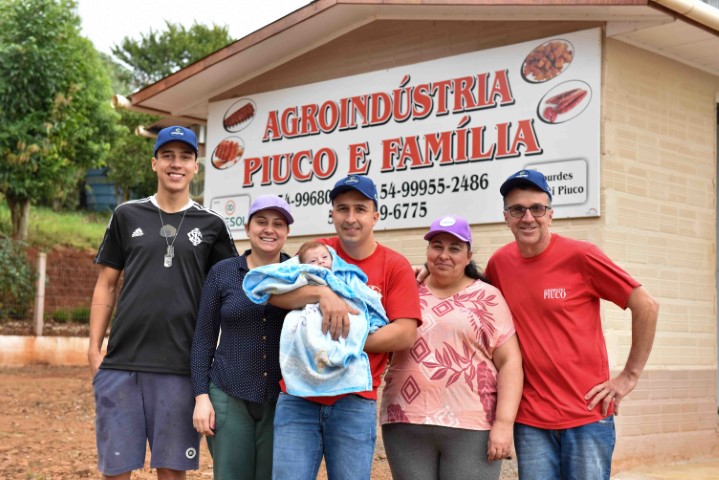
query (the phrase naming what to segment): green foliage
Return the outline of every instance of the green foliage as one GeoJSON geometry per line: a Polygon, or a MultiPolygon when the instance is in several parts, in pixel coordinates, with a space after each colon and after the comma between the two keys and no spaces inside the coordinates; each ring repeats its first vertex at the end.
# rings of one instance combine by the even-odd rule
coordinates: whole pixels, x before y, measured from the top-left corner
{"type": "MultiPolygon", "coordinates": [[[[37,207],[30,212],[30,225],[27,243],[47,252],[55,246],[64,246],[82,249],[96,250],[104,235],[111,213],[110,211],[100,212],[58,212],[45,207],[37,207]]],[[[11,231],[10,218],[10,213],[6,205],[0,203],[0,237],[9,236],[11,231]]]]}
{"type": "Polygon", "coordinates": [[[49,316],[56,323],[71,323],[89,324],[90,310],[88,307],[77,307],[70,309],[59,309],[52,312],[49,316]]]}
{"type": "Polygon", "coordinates": [[[45,208],[36,208],[31,214],[31,225],[28,238],[33,245],[50,250],[53,246],[62,245],[77,248],[88,248],[93,250],[97,249],[104,235],[111,212],[88,213],[80,212],[58,212],[45,208]]]}
{"type": "MultiPolygon", "coordinates": [[[[80,36],[80,22],[74,0],[0,0],[0,83],[0,189],[13,211],[13,230],[21,228],[16,216],[26,215],[28,210],[17,207],[34,201],[48,204],[65,203],[68,195],[74,195],[86,169],[100,164],[118,133],[116,127],[117,116],[108,103],[111,94],[109,77],[90,41],[80,36]]],[[[13,237],[23,232],[13,231],[13,237]]]]}
{"type": "Polygon", "coordinates": [[[59,323],[67,323],[71,317],[71,313],[67,310],[61,309],[59,310],[55,310],[50,316],[53,321],[59,323]]]}
{"type": "Polygon", "coordinates": [[[133,78],[132,71],[114,60],[112,56],[98,51],[100,57],[100,61],[105,67],[109,75],[112,92],[125,96],[129,96],[131,93],[130,86],[133,78]]]}
{"type": "MultiPolygon", "coordinates": [[[[106,164],[109,168],[108,177],[116,186],[116,199],[118,204],[133,198],[139,198],[151,195],[156,191],[157,183],[157,177],[150,167],[150,161],[153,143],[152,139],[139,136],[135,134],[135,128],[140,125],[151,125],[161,117],[120,109],[118,113],[120,117],[117,127],[119,135],[106,160],[106,164]]],[[[114,60],[110,55],[100,54],[103,63],[110,76],[113,92],[123,95],[129,95],[131,91],[132,71],[114,60]]]]}
{"type": "Polygon", "coordinates": [[[155,193],[157,186],[157,176],[151,167],[151,160],[154,144],[152,139],[139,136],[134,134],[134,128],[139,125],[149,125],[155,121],[156,117],[145,114],[128,111],[122,111],[119,125],[123,133],[107,160],[108,169],[108,178],[114,182],[116,189],[116,196],[119,203],[129,200],[131,191],[134,198],[146,197],[155,193]],[[118,194],[122,191],[122,197],[118,194]]]}
{"type": "Polygon", "coordinates": [[[32,306],[35,294],[35,272],[27,260],[24,244],[4,237],[0,237],[0,321],[17,318],[25,318],[32,306]]]}
{"type": "Polygon", "coordinates": [[[72,309],[70,313],[72,320],[76,323],[89,324],[90,318],[90,309],[87,307],[77,307],[72,309]]]}
{"type": "Polygon", "coordinates": [[[112,54],[132,69],[132,90],[141,89],[163,78],[228,45],[232,40],[229,34],[227,26],[215,26],[209,27],[195,23],[189,30],[180,25],[165,21],[166,31],[157,31],[151,30],[147,35],[142,35],[139,41],[125,37],[120,45],[112,48],[112,54]]]}
{"type": "MultiPolygon", "coordinates": [[[[133,91],[144,87],[224,47],[231,42],[227,27],[207,26],[194,24],[190,29],[165,21],[165,31],[151,31],[137,40],[125,38],[120,46],[115,46],[111,51],[123,64],[131,66],[131,70],[105,56],[104,61],[112,79],[114,91],[125,95],[133,91]]],[[[150,115],[127,111],[120,111],[121,117],[119,124],[121,135],[107,158],[108,176],[115,184],[118,203],[129,200],[131,191],[134,198],[148,196],[155,192],[157,187],[157,177],[150,167],[153,144],[152,140],[135,135],[134,130],[139,125],[149,125],[155,122],[158,118],[150,115]]]]}

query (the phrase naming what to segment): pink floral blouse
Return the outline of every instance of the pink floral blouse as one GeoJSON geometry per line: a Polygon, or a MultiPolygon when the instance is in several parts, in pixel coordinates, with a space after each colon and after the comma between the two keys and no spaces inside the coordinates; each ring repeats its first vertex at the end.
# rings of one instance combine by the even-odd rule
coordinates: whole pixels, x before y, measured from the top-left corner
{"type": "Polygon", "coordinates": [[[493,286],[478,280],[460,292],[448,298],[438,298],[424,285],[420,285],[420,300],[423,324],[418,328],[418,339],[410,350],[395,352],[386,376],[380,411],[381,424],[399,423],[426,424],[478,430],[489,430],[495,419],[497,371],[492,361],[493,350],[510,339],[515,332],[510,311],[500,292],[493,286]]]}

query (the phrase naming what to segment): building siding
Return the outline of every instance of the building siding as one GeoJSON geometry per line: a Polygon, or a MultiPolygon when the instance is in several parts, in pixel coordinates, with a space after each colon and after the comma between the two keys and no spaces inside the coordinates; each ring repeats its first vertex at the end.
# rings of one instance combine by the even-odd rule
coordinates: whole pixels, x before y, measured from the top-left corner
{"type": "MultiPolygon", "coordinates": [[[[719,78],[669,59],[611,39],[604,40],[602,63],[601,199],[602,215],[598,218],[554,220],[554,232],[593,242],[640,281],[660,301],[661,309],[654,349],[636,390],[622,402],[617,422],[618,442],[615,454],[616,467],[625,468],[650,458],[681,458],[719,451],[717,428],[716,296],[715,273],[716,250],[715,215],[716,141],[716,107],[719,78]]],[[[227,93],[231,96],[390,67],[595,26],[556,22],[534,27],[503,22],[374,22],[227,93]],[[515,33],[499,35],[499,30],[515,33]],[[296,75],[291,82],[286,74],[296,75]]],[[[622,370],[631,346],[631,313],[603,301],[602,310],[610,367],[615,374],[622,370]]],[[[403,253],[415,265],[422,265],[425,253],[424,228],[376,232],[378,241],[403,253]]],[[[491,253],[514,238],[504,224],[473,225],[476,262],[483,267],[491,253]]],[[[289,238],[286,250],[292,254],[306,238],[289,238]]]]}

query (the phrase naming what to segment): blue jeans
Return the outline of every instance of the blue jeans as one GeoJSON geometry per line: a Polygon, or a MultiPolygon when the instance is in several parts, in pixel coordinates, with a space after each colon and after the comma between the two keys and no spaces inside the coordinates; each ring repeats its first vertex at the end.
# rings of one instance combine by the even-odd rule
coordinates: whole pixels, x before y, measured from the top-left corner
{"type": "Polygon", "coordinates": [[[520,480],[545,480],[549,479],[566,480],[610,480],[612,454],[615,444],[615,432],[614,419],[611,415],[599,421],[578,427],[558,430],[547,430],[516,423],[514,429],[515,442],[520,480]]]}
{"type": "Polygon", "coordinates": [[[323,455],[329,480],[355,480],[370,479],[376,435],[376,402],[354,395],[350,395],[341,399],[332,405],[324,405],[286,394],[280,394],[275,414],[274,425],[273,479],[282,480],[306,480],[316,478],[323,455]]]}

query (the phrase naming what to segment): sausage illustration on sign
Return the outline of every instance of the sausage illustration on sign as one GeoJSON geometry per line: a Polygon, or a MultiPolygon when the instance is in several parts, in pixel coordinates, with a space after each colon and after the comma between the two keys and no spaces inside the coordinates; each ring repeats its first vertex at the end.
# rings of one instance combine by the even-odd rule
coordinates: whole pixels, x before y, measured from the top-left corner
{"type": "Polygon", "coordinates": [[[244,147],[238,140],[232,139],[226,139],[221,141],[215,149],[211,161],[213,166],[218,169],[223,169],[228,168],[236,163],[241,158],[244,153],[244,147]]]}
{"type": "Polygon", "coordinates": [[[566,113],[578,105],[584,98],[587,94],[587,90],[579,88],[574,89],[552,97],[545,102],[552,105],[546,107],[543,113],[544,118],[551,123],[555,122],[558,115],[561,114],[566,113]]]}
{"type": "Polygon", "coordinates": [[[581,113],[589,104],[591,100],[591,89],[586,82],[579,80],[571,80],[558,85],[545,94],[544,98],[539,102],[537,113],[541,120],[549,124],[562,123],[572,119],[581,113]]]}

